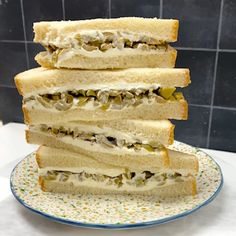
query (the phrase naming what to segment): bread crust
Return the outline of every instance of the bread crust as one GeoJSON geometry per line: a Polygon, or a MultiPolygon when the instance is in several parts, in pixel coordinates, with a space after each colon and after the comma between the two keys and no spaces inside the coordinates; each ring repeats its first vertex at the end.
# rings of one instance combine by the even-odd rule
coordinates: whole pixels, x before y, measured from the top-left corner
{"type": "Polygon", "coordinates": [[[103,19],[82,20],[76,21],[62,21],[38,22],[33,25],[35,36],[33,41],[41,43],[45,39],[46,35],[52,40],[58,37],[74,33],[78,33],[82,30],[109,30],[128,31],[136,33],[145,33],[160,40],[163,40],[169,42],[175,42],[177,39],[179,24],[179,20],[173,20],[152,18],[130,17],[121,17],[123,18],[103,19]]]}
{"type": "Polygon", "coordinates": [[[14,78],[15,84],[19,94],[23,96],[24,91],[22,90],[24,90],[23,87],[24,86],[21,81],[22,80],[17,79],[16,75],[14,78]]]}
{"type": "Polygon", "coordinates": [[[169,135],[169,144],[173,144],[174,140],[174,133],[175,125],[172,124],[171,128],[170,126],[169,135]]]}
{"type": "Polygon", "coordinates": [[[24,106],[22,106],[22,108],[24,119],[24,123],[26,124],[30,124],[31,122],[31,120],[28,109],[24,106]]]}
{"type": "MultiPolygon", "coordinates": [[[[41,163],[40,152],[41,154],[41,149],[43,149],[43,146],[40,146],[37,150],[35,155],[35,159],[37,163],[39,168],[43,168],[43,164],[41,163]]],[[[29,143],[30,141],[30,135],[28,131],[26,129],[26,135],[28,133],[27,137],[28,136],[27,142],[29,143]]]]}
{"type": "Polygon", "coordinates": [[[24,96],[32,92],[32,91],[36,92],[39,90],[50,90],[51,88],[68,86],[69,87],[80,88],[81,85],[88,85],[103,84],[109,86],[116,84],[131,83],[135,84],[140,83],[144,84],[157,85],[161,87],[187,87],[190,83],[190,76],[189,69],[171,68],[136,68],[113,70],[79,70],[57,69],[48,69],[39,67],[20,73],[15,76],[15,82],[17,87],[20,94],[24,96]]]}
{"type": "Polygon", "coordinates": [[[41,177],[43,176],[39,176],[38,181],[38,182],[40,186],[42,191],[46,192],[47,190],[45,186],[45,182],[43,178],[41,177]]]}
{"type": "Polygon", "coordinates": [[[192,183],[192,196],[195,196],[197,193],[197,182],[195,178],[192,183]]]}
{"type": "Polygon", "coordinates": [[[94,56],[92,57],[83,55],[78,53],[72,54],[68,57],[59,56],[58,62],[54,62],[53,59],[52,54],[48,54],[48,52],[41,52],[36,55],[35,59],[39,65],[43,67],[52,68],[59,68],[82,69],[92,69],[90,70],[99,69],[110,69],[133,68],[153,68],[157,67],[162,68],[174,68],[177,55],[177,51],[173,48],[169,46],[166,51],[162,51],[156,50],[155,54],[147,52],[148,53],[139,54],[138,49],[136,54],[130,54],[126,53],[119,55],[107,56],[106,51],[101,58],[101,56],[94,56]]]}
{"type": "Polygon", "coordinates": [[[158,187],[156,189],[147,191],[119,191],[115,188],[110,190],[99,187],[94,188],[85,186],[79,186],[70,185],[70,183],[58,182],[49,181],[42,178],[39,179],[41,179],[39,183],[43,191],[52,192],[66,193],[77,194],[89,194],[100,195],[109,194],[111,195],[116,194],[120,194],[124,195],[129,194],[149,196],[154,195],[161,197],[172,197],[188,195],[192,195],[192,196],[196,195],[197,191],[196,186],[196,180],[195,178],[191,178],[187,181],[183,182],[175,183],[168,186],[158,187]]]}

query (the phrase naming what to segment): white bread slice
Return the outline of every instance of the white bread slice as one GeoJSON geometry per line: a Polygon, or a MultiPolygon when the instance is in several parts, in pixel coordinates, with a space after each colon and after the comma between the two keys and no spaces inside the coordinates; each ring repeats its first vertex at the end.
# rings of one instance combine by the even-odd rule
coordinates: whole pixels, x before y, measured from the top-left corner
{"type": "MultiPolygon", "coordinates": [[[[81,132],[98,134],[102,134],[106,136],[127,140],[127,138],[131,138],[137,140],[144,141],[150,143],[159,143],[163,145],[169,145],[173,143],[174,139],[174,125],[170,121],[166,120],[159,120],[155,121],[149,120],[113,120],[109,121],[78,121],[63,123],[51,124],[47,124],[47,127],[63,127],[67,130],[76,130],[81,132]]],[[[34,133],[39,136],[45,137],[46,134],[51,137],[55,136],[50,133],[44,132],[40,129],[41,125],[37,125],[33,126],[29,126],[29,133],[33,132],[34,133]]],[[[63,139],[59,134],[55,139],[63,139]]]]}
{"type": "Polygon", "coordinates": [[[38,67],[21,73],[15,76],[15,82],[18,90],[21,95],[24,96],[39,92],[41,93],[45,92],[49,92],[53,89],[58,88],[77,89],[82,89],[86,86],[92,89],[98,86],[103,86],[107,88],[112,88],[117,89],[122,86],[124,90],[128,85],[133,87],[133,88],[145,86],[174,87],[186,87],[190,82],[190,76],[189,69],[152,68],[134,68],[119,70],[85,70],[49,69],[38,67]]]}
{"type": "Polygon", "coordinates": [[[34,23],[34,32],[35,34],[34,41],[40,43],[45,40],[45,38],[52,40],[58,37],[62,37],[66,35],[80,32],[82,30],[107,30],[128,31],[136,33],[146,33],[157,39],[169,42],[176,42],[177,38],[179,24],[178,20],[173,20],[152,18],[128,17],[122,17],[124,18],[104,19],[81,20],[77,21],[60,21],[42,22],[34,23]]]}
{"type": "Polygon", "coordinates": [[[56,62],[54,56],[50,53],[45,51],[40,53],[36,55],[35,59],[39,65],[43,67],[52,68],[59,68],[82,69],[107,69],[130,68],[153,68],[157,67],[162,68],[171,68],[175,67],[177,52],[174,48],[168,46],[166,50],[155,50],[144,52],[140,50],[132,49],[125,49],[118,51],[117,49],[116,53],[110,52],[97,52],[97,54],[85,53],[80,50],[68,50],[70,49],[62,50],[58,57],[56,62]]]}
{"type": "Polygon", "coordinates": [[[86,121],[108,120],[129,119],[152,120],[173,119],[182,120],[186,120],[188,116],[188,105],[186,100],[182,99],[177,101],[167,101],[162,103],[146,104],[142,104],[136,107],[131,106],[120,110],[108,110],[104,111],[100,109],[84,109],[80,107],[72,108],[66,111],[57,111],[52,109],[42,108],[44,109],[29,108],[25,105],[23,105],[24,120],[26,124],[60,123],[77,120],[86,121]]]}
{"type": "Polygon", "coordinates": [[[155,158],[143,156],[144,157],[122,157],[117,155],[117,157],[112,155],[108,156],[104,155],[101,153],[97,153],[97,155],[91,155],[91,152],[83,153],[76,153],[68,150],[49,147],[44,146],[40,146],[36,153],[36,160],[38,164],[39,168],[50,168],[56,170],[60,170],[65,171],[69,168],[90,168],[97,172],[104,169],[103,174],[106,174],[106,171],[112,169],[121,173],[126,169],[136,172],[150,171],[154,173],[162,171],[178,171],[181,173],[189,173],[195,176],[198,172],[198,160],[196,156],[168,149],[169,159],[168,163],[164,163],[160,162],[160,158],[156,157],[155,158]]]}
{"type": "Polygon", "coordinates": [[[125,194],[144,195],[149,196],[153,195],[164,198],[169,197],[173,197],[189,195],[195,196],[197,192],[197,186],[195,177],[189,177],[185,182],[179,182],[168,185],[161,186],[151,190],[147,191],[138,191],[138,187],[136,191],[128,191],[120,190],[116,188],[112,189],[103,189],[98,183],[97,187],[93,187],[76,185],[71,185],[71,183],[65,182],[57,182],[43,179],[40,175],[39,180],[39,184],[42,190],[42,191],[59,193],[82,194],[95,194],[99,195],[112,194],[125,194]]]}
{"type": "Polygon", "coordinates": [[[167,148],[167,150],[169,158],[169,168],[172,169],[184,169],[189,170],[191,174],[195,175],[198,173],[199,169],[199,163],[197,157],[194,155],[177,151],[172,150],[167,148]]]}
{"type": "Polygon", "coordinates": [[[69,171],[76,173],[80,169],[87,169],[87,172],[91,174],[97,173],[98,174],[105,174],[109,175],[110,172],[112,177],[114,172],[116,176],[125,172],[125,168],[127,168],[127,164],[119,165],[106,163],[106,162],[99,161],[91,156],[79,153],[77,153],[63,149],[52,148],[44,146],[40,146],[36,152],[36,161],[40,169],[67,171],[71,170],[69,171]]]}

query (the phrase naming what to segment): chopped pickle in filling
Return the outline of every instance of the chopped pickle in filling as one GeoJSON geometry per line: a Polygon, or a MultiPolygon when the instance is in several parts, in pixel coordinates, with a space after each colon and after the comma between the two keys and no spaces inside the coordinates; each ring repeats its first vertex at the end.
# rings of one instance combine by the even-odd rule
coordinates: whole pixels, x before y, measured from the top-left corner
{"type": "Polygon", "coordinates": [[[43,45],[49,52],[53,54],[53,60],[56,61],[58,60],[58,56],[62,51],[64,49],[73,48],[78,49],[82,49],[88,52],[95,51],[105,52],[110,49],[115,48],[121,50],[125,48],[138,49],[143,51],[158,50],[165,50],[166,52],[168,46],[167,43],[162,40],[158,40],[152,37],[145,35],[138,35],[131,33],[126,32],[110,31],[89,31],[76,34],[72,36],[66,40],[67,43],[63,45],[58,45],[57,41],[54,45],[52,42],[48,43],[43,45]]]}
{"type": "Polygon", "coordinates": [[[171,97],[174,92],[175,92],[176,88],[160,88],[159,91],[159,93],[163,98],[168,99],[171,97]]]}
{"type": "Polygon", "coordinates": [[[78,139],[89,142],[92,144],[99,144],[105,147],[106,148],[113,148],[115,147],[132,149],[136,151],[145,150],[149,152],[152,152],[159,151],[165,147],[159,143],[145,144],[143,144],[139,139],[135,142],[131,143],[124,139],[119,139],[115,137],[107,136],[103,134],[98,134],[90,132],[91,133],[81,131],[76,128],[66,128],[62,126],[49,126],[44,124],[39,127],[42,132],[46,132],[52,135],[59,137],[69,136],[73,138],[74,139],[78,139]]]}
{"type": "Polygon", "coordinates": [[[95,174],[90,174],[85,172],[75,173],[67,171],[47,171],[46,175],[42,176],[46,180],[64,182],[77,181],[82,182],[88,180],[93,181],[102,182],[106,185],[114,185],[119,188],[120,187],[125,184],[127,184],[133,186],[140,187],[145,186],[148,182],[152,181],[156,181],[156,186],[161,186],[167,183],[167,181],[182,182],[183,182],[185,177],[181,175],[181,174],[177,172],[169,173],[153,173],[149,171],[144,171],[141,173],[132,172],[127,169],[124,171],[126,172],[114,177],[112,177],[107,175],[95,174]]]}
{"type": "Polygon", "coordinates": [[[136,107],[143,103],[150,103],[155,102],[162,103],[168,100],[173,101],[182,99],[183,97],[182,93],[178,92],[175,92],[176,88],[158,88],[156,89],[152,88],[148,89],[144,89],[138,88],[139,89],[121,90],[113,90],[115,89],[107,90],[95,90],[91,89],[85,90],[70,90],[63,92],[56,92],[52,94],[42,94],[25,98],[22,102],[26,103],[30,101],[35,100],[40,103],[43,107],[48,108],[54,108],[59,111],[65,111],[71,108],[73,105],[83,107],[88,103],[92,103],[93,107],[103,110],[111,109],[118,110],[123,109],[121,108],[132,106],[136,107]]]}

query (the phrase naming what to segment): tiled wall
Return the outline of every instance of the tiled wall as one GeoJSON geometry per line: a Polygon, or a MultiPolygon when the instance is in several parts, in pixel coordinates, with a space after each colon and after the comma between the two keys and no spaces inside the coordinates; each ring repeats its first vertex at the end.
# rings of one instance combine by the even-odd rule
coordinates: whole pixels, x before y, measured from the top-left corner
{"type": "Polygon", "coordinates": [[[135,16],[169,18],[176,18],[180,20],[179,41],[173,45],[177,47],[178,51],[177,67],[187,67],[191,69],[191,75],[192,83],[190,87],[185,89],[185,94],[190,104],[188,121],[173,121],[176,125],[176,139],[198,146],[232,151],[236,151],[236,25],[236,0],[230,0],[30,0],[0,0],[0,117],[4,122],[15,121],[22,121],[21,104],[21,98],[14,87],[13,76],[19,72],[37,66],[33,59],[35,54],[41,50],[41,46],[32,44],[32,25],[33,21],[50,20],[61,20],[95,18],[100,17],[104,18],[124,16],[135,16]]]}

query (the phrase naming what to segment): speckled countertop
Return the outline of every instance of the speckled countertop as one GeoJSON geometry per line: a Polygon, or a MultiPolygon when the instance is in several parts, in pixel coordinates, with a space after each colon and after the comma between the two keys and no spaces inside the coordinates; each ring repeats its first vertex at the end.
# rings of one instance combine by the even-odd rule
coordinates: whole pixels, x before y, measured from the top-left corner
{"type": "Polygon", "coordinates": [[[16,163],[28,154],[35,150],[36,146],[26,144],[24,137],[24,125],[20,124],[11,123],[0,128],[0,184],[1,188],[0,201],[0,235],[32,235],[36,236],[41,235],[97,235],[136,235],[189,235],[235,235],[236,229],[235,219],[236,217],[236,154],[232,153],[210,150],[204,150],[216,160],[222,169],[225,183],[221,193],[211,204],[189,216],[174,222],[150,228],[133,230],[117,231],[82,229],[55,223],[41,217],[33,214],[19,204],[12,195],[9,188],[9,176],[16,163]]]}

